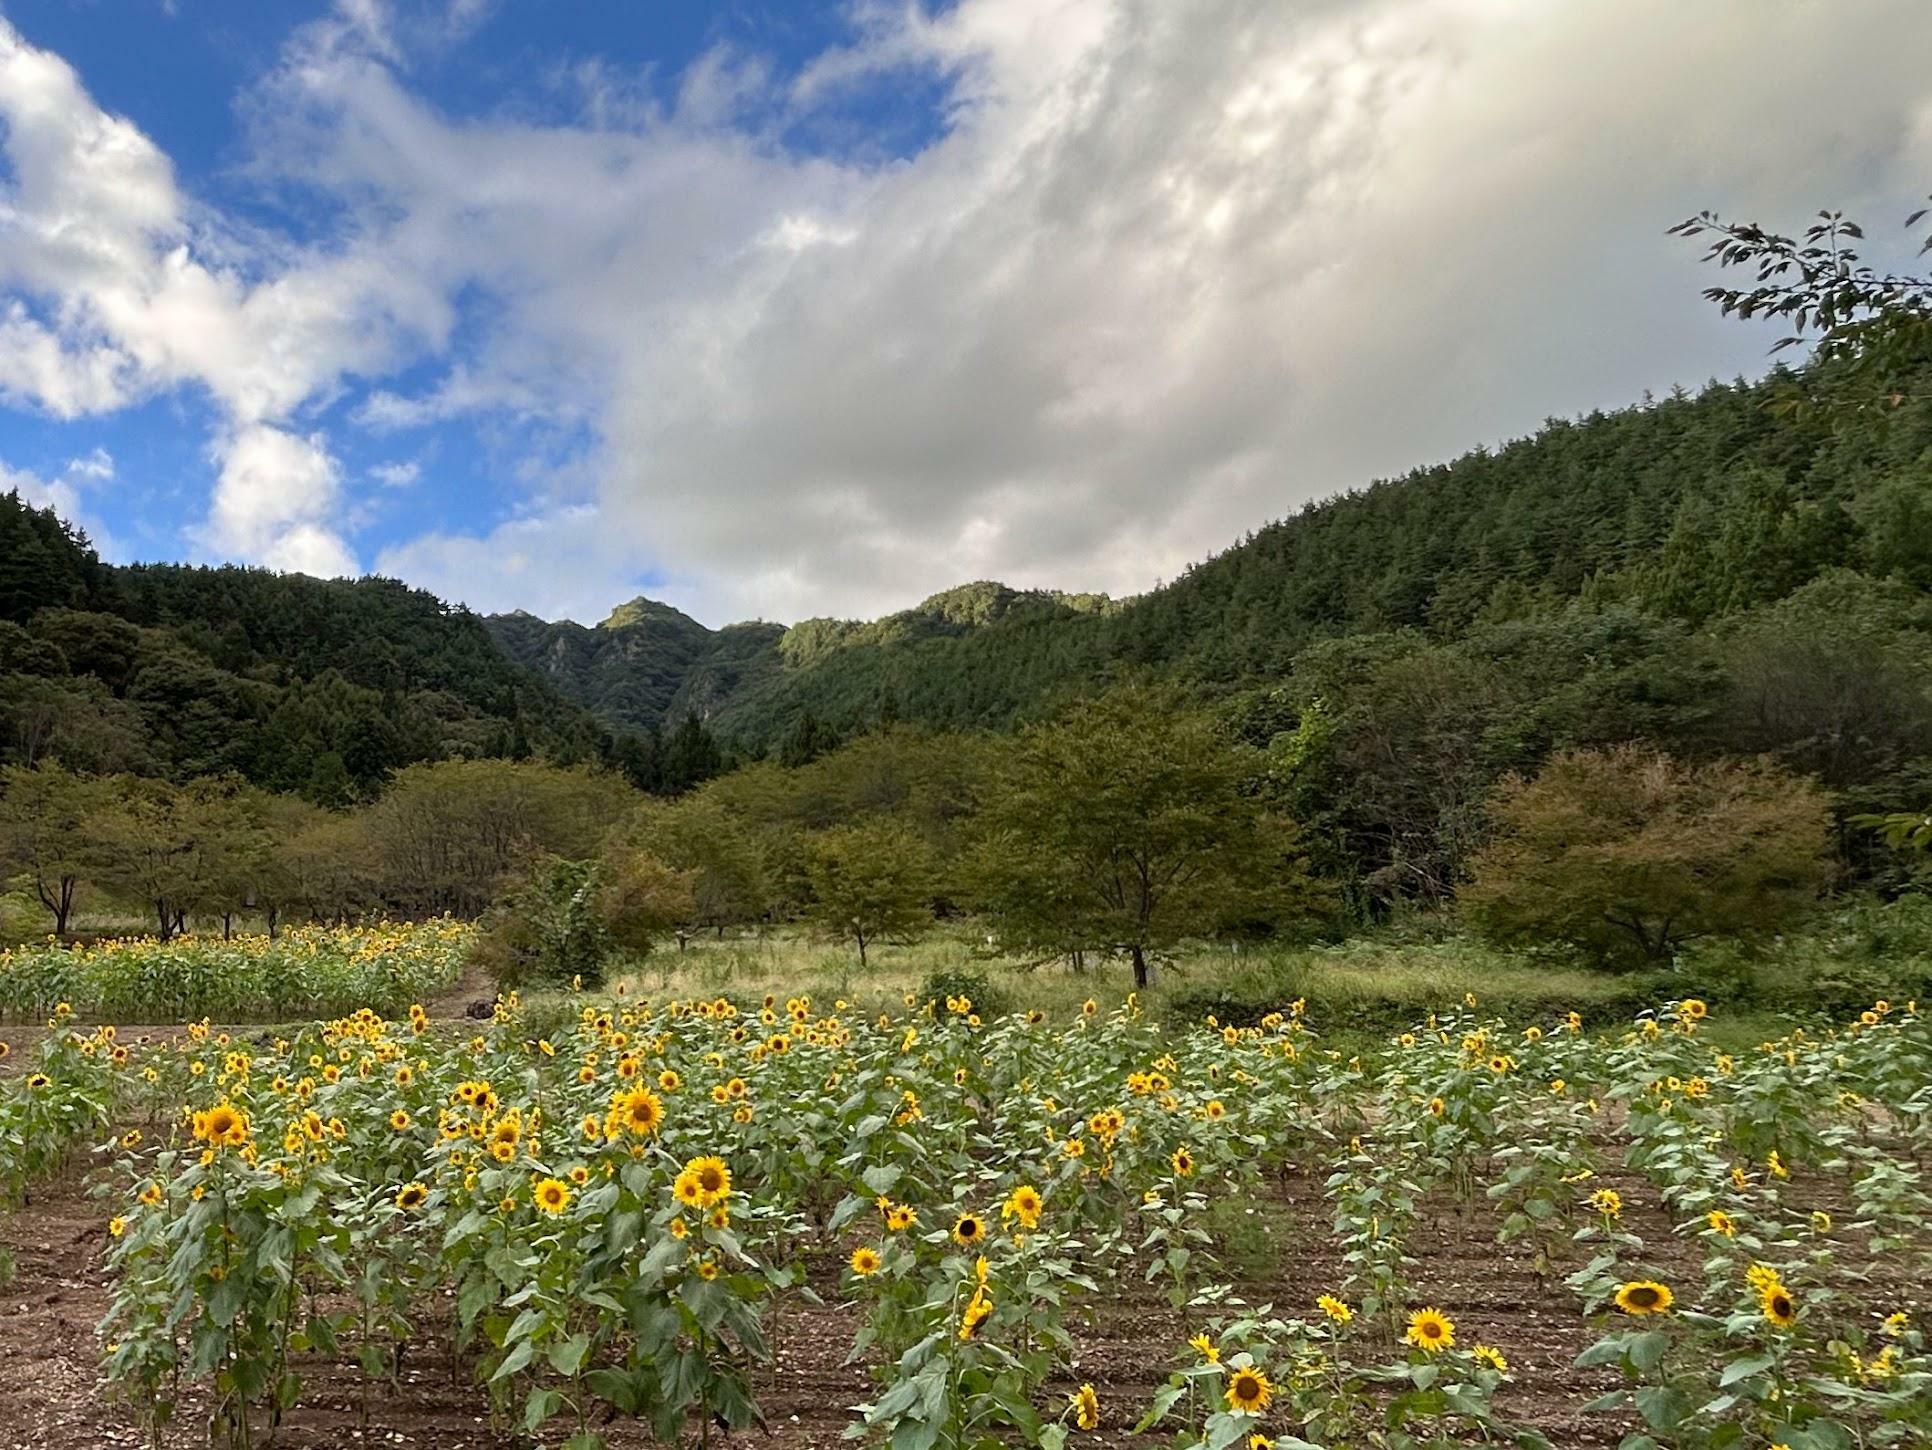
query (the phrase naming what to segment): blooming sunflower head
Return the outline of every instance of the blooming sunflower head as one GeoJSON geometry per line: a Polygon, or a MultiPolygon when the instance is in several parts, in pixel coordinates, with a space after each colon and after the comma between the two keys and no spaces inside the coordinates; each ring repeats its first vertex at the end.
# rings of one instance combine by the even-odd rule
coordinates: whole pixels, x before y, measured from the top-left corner
{"type": "Polygon", "coordinates": [[[1409,1318],[1404,1338],[1413,1346],[1432,1354],[1454,1346],[1454,1323],[1438,1308],[1426,1307],[1414,1311],[1409,1318]]]}
{"type": "Polygon", "coordinates": [[[1188,1342],[1190,1347],[1196,1351],[1206,1363],[1218,1363],[1220,1359],[1220,1350],[1213,1340],[1204,1332],[1193,1335],[1188,1342]]]}
{"type": "Polygon", "coordinates": [[[1625,1313],[1637,1316],[1664,1313],[1670,1309],[1674,1296],[1669,1287],[1656,1281],[1643,1280],[1627,1282],[1620,1286],[1614,1297],[1615,1305],[1625,1313]]]}
{"type": "Polygon", "coordinates": [[[1002,1206],[1002,1218],[1016,1219],[1028,1230],[1037,1227],[1044,1205],[1042,1196],[1036,1188],[1025,1184],[1015,1187],[1002,1206]]]}
{"type": "Polygon", "coordinates": [[[1706,1216],[1706,1221],[1710,1230],[1726,1238],[1734,1237],[1737,1231],[1735,1220],[1723,1210],[1711,1210],[1706,1216]]]}
{"type": "Polygon", "coordinates": [[[1797,1304],[1789,1290],[1781,1283],[1775,1283],[1760,1290],[1759,1297],[1761,1311],[1767,1322],[1780,1329],[1789,1327],[1794,1324],[1797,1316],[1797,1304]]]}
{"type": "Polygon", "coordinates": [[[1273,1397],[1273,1387],[1265,1373],[1258,1368],[1250,1366],[1236,1370],[1229,1377],[1224,1397],[1231,1411],[1243,1414],[1260,1414],[1266,1409],[1273,1397]]]}
{"type": "Polygon", "coordinates": [[[976,1214],[967,1213],[959,1216],[955,1223],[952,1233],[954,1240],[963,1246],[976,1245],[984,1240],[987,1231],[985,1221],[976,1214]]]}
{"type": "Polygon", "coordinates": [[[559,1215],[566,1209],[572,1196],[570,1187],[561,1180],[554,1177],[546,1177],[537,1181],[533,1188],[532,1199],[537,1208],[550,1215],[559,1215]]]}
{"type": "Polygon", "coordinates": [[[395,1197],[395,1203],[399,1209],[410,1211],[421,1207],[427,1201],[428,1191],[425,1185],[419,1182],[412,1182],[399,1189],[395,1197]]]}
{"type": "Polygon", "coordinates": [[[678,1183],[685,1186],[681,1192],[674,1188],[680,1201],[701,1207],[710,1207],[725,1200],[731,1192],[732,1180],[730,1170],[723,1160],[715,1156],[702,1156],[688,1161],[679,1175],[678,1183]]]}
{"type": "Polygon", "coordinates": [[[1171,1157],[1171,1165],[1175,1174],[1183,1177],[1192,1175],[1195,1169],[1195,1161],[1189,1148],[1184,1145],[1175,1149],[1171,1157]]]}
{"type": "Polygon", "coordinates": [[[1318,1297],[1316,1303],[1321,1312],[1336,1324],[1346,1324],[1352,1321],[1353,1313],[1350,1306],[1335,1296],[1324,1294],[1318,1297]]]}
{"type": "Polygon", "coordinates": [[[883,1261],[878,1251],[870,1246],[862,1245],[853,1250],[848,1261],[851,1272],[861,1277],[868,1277],[877,1272],[883,1261]]]}

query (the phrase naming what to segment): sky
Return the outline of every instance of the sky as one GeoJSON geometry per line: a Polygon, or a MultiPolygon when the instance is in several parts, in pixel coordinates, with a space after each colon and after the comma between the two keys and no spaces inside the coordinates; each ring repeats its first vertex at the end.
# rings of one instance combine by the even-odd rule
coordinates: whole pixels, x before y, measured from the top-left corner
{"type": "Polygon", "coordinates": [[[1932,6],[1913,0],[867,0],[844,4],[609,0],[0,0],[0,485],[57,508],[114,560],[234,561],[323,575],[387,574],[475,607],[592,621],[642,592],[706,621],[879,615],[966,580],[1138,593],[1309,501],[1535,430],[1541,421],[1763,369],[1776,332],[1720,320],[1697,294],[1712,278],[1668,225],[1705,207],[1797,231],[1818,207],[1842,208],[1888,238],[1932,186],[1932,6]]]}

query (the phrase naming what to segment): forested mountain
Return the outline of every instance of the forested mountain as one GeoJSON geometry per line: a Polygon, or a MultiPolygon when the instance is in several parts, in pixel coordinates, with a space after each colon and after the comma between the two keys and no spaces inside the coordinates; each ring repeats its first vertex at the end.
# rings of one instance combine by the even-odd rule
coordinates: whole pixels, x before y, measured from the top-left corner
{"type": "Polygon", "coordinates": [[[393,770],[422,759],[541,754],[561,762],[614,757],[621,748],[588,712],[503,656],[477,616],[389,579],[321,580],[254,569],[148,565],[120,569],[102,564],[82,534],[9,493],[0,497],[0,762],[56,758],[73,768],[187,779],[227,773],[333,805],[369,795],[393,770]]]}
{"type": "Polygon", "coordinates": [[[1408,631],[1444,643],[1496,624],[1614,606],[1692,631],[1778,601],[1831,570],[1852,570],[1922,591],[1932,584],[1932,427],[1922,410],[1878,422],[1779,417],[1767,406],[1790,379],[1781,374],[1548,424],[1534,436],[1306,507],[1149,594],[1120,603],[972,584],[871,624],[810,620],[783,631],[761,624],[710,632],[676,611],[638,600],[593,630],[512,616],[489,621],[499,645],[613,724],[647,724],[695,709],[725,741],[752,752],[779,747],[803,728],[839,738],[889,717],[944,727],[1005,726],[1123,673],[1151,667],[1221,693],[1290,676],[1302,652],[1322,640],[1408,631]]]}

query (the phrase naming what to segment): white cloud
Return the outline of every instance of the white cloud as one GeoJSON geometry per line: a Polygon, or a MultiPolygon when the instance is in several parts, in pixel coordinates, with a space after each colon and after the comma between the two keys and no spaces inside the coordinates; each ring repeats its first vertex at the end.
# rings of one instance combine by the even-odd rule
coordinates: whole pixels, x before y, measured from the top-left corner
{"type": "Polygon", "coordinates": [[[273,568],[325,577],[358,573],[355,560],[344,541],[328,525],[340,507],[340,470],[319,434],[302,437],[265,424],[252,424],[219,441],[215,451],[221,465],[205,530],[207,545],[220,555],[252,560],[273,568]]]}
{"type": "MultiPolygon", "coordinates": [[[[686,78],[684,111],[625,130],[452,123],[412,99],[389,68],[343,52],[279,78],[280,147],[341,193],[379,197],[397,244],[490,293],[500,308],[486,344],[420,399],[380,394],[363,409],[368,423],[397,428],[487,408],[591,408],[606,458],[596,500],[601,536],[628,541],[606,586],[645,566],[674,571],[704,617],[878,611],[971,576],[1133,592],[1308,499],[1532,427],[1541,419],[1760,363],[1767,340],[1706,315],[1693,250],[1662,235],[1668,223],[1707,203],[1783,218],[1826,203],[1893,209],[1920,190],[1931,85],[1913,58],[1932,43],[1932,10],[1900,0],[1847,12],[1750,4],[1565,6],[1542,0],[1392,0],[1258,7],[1243,0],[967,0],[936,15],[903,6],[866,10],[857,44],[821,58],[788,84],[796,116],[866,78],[914,67],[947,77],[949,130],[907,160],[843,165],[789,154],[729,123],[751,68],[720,57],[686,78]]],[[[602,550],[531,554],[499,595],[578,594],[602,550]]],[[[448,578],[480,543],[445,531],[384,559],[448,578]]]]}
{"type": "Polygon", "coordinates": [[[76,416],[191,382],[225,411],[207,546],[332,571],[354,562],[331,520],[344,484],[303,409],[348,387],[356,424],[378,434],[505,417],[593,434],[594,490],[539,475],[507,524],[462,519],[381,553],[380,567],[487,607],[521,604],[595,617],[640,576],[673,576],[672,596],[704,617],[882,611],[967,577],[1132,592],[1311,498],[1670,383],[1760,366],[1770,338],[1716,319],[1698,299],[1697,253],[1662,229],[1704,204],[1792,223],[1822,204],[1883,221],[1923,192],[1932,161],[1932,8],[1907,0],[1844,7],[1646,0],[1602,7],[1543,0],[1191,0],[963,0],[942,10],[878,3],[855,10],[855,40],[784,76],[758,55],[717,51],[689,70],[667,106],[596,63],[578,67],[585,105],[576,125],[445,115],[409,89],[409,47],[452,43],[485,12],[461,0],[404,24],[377,0],[349,1],[299,34],[247,104],[254,175],[311,189],[345,222],[331,241],[284,245],[225,229],[188,202],[147,138],[94,107],[64,64],[0,28],[0,113],[14,182],[0,206],[0,343],[0,396],[76,416]],[[942,81],[946,129],[914,156],[831,159],[790,150],[759,116],[798,125],[904,73],[942,81]],[[440,380],[406,389],[385,375],[429,354],[440,380]]]}
{"type": "Polygon", "coordinates": [[[368,470],[371,476],[387,488],[405,488],[416,482],[421,474],[421,465],[416,460],[387,462],[375,465],[368,470]]]}

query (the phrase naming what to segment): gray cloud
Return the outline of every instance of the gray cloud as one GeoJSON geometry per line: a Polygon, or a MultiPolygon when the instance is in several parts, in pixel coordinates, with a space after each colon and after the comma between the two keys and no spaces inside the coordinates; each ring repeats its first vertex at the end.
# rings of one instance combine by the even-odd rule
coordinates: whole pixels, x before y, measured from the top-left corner
{"type": "MultiPolygon", "coordinates": [[[[598,441],[581,474],[539,474],[509,519],[468,532],[460,521],[383,552],[377,566],[477,605],[594,617],[640,579],[706,619],[884,611],[969,577],[1132,593],[1307,500],[1531,429],[1542,419],[1762,365],[1769,338],[1709,315],[1693,248],[1663,237],[1664,226],[1705,204],[1795,224],[1817,205],[1840,205],[1887,224],[1932,176],[1932,8],[1907,0],[1840,6],[1743,0],[1558,3],[1554,0],[965,0],[937,15],[890,5],[855,10],[855,41],[786,78],[752,55],[708,56],[667,108],[598,66],[576,76],[584,102],[576,125],[444,116],[410,91],[399,50],[412,42],[377,0],[346,1],[338,15],[299,34],[251,101],[253,166],[267,180],[317,189],[348,220],[327,251],[284,248],[262,282],[168,249],[196,239],[163,157],[94,116],[46,130],[35,174],[68,188],[140,182],[102,211],[102,248],[80,255],[33,233],[8,274],[84,304],[78,312],[0,312],[0,389],[76,413],[191,377],[225,402],[231,440],[311,454],[300,508],[278,515],[254,498],[255,471],[227,458],[208,531],[252,555],[344,566],[324,511],[345,506],[326,440],[289,416],[352,374],[376,382],[353,416],[405,450],[422,424],[510,417],[587,430],[598,441]],[[788,151],[768,118],[807,119],[852,84],[938,75],[948,88],[945,133],[912,158],[840,162],[788,151]],[[405,395],[383,373],[426,356],[442,360],[441,381],[405,395]],[[201,343],[180,342],[163,302],[191,295],[201,343]],[[458,297],[485,298],[487,325],[455,329],[458,297]],[[104,327],[98,304],[131,294],[142,306],[104,327]],[[161,263],[182,255],[191,289],[161,263]]],[[[36,61],[23,72],[74,108],[61,76],[36,61]]]]}

